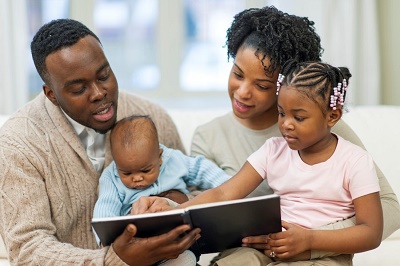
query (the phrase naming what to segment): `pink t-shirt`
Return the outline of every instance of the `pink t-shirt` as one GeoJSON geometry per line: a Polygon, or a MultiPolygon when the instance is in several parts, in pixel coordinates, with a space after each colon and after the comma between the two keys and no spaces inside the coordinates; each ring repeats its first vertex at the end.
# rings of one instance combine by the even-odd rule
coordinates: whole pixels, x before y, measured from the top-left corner
{"type": "Polygon", "coordinates": [[[363,149],[338,136],[338,142],[335,152],[327,161],[314,165],[308,165],[301,160],[297,150],[290,149],[284,139],[279,137],[268,139],[263,146],[249,157],[248,161],[268,184],[281,199],[281,210],[282,220],[300,225],[307,228],[315,228],[351,217],[355,214],[354,206],[351,200],[380,190],[379,184],[372,157],[363,149]]]}

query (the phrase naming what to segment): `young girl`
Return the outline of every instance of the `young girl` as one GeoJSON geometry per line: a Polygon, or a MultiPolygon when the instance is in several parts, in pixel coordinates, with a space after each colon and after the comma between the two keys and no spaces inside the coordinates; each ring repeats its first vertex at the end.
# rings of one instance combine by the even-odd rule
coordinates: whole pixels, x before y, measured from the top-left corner
{"type": "MultiPolygon", "coordinates": [[[[277,87],[278,124],[282,137],[269,138],[262,147],[251,155],[238,173],[225,183],[218,187],[204,192],[193,199],[181,205],[180,208],[202,203],[235,199],[246,197],[252,191],[265,179],[273,191],[281,197],[282,225],[285,231],[270,235],[266,246],[259,248],[265,250],[264,254],[257,251],[266,265],[276,260],[310,260],[309,250],[321,250],[343,254],[349,254],[366,251],[378,247],[381,241],[383,226],[382,211],[379,196],[379,183],[371,156],[362,149],[331,132],[331,128],[340,120],[346,93],[348,80],[351,76],[347,68],[336,68],[324,63],[315,62],[297,63],[290,60],[283,68],[278,78],[277,87]],[[312,230],[353,216],[356,216],[356,225],[348,228],[335,230],[312,230]]],[[[217,261],[216,265],[244,265],[240,258],[244,258],[243,254],[255,250],[239,248],[221,260],[217,261]],[[239,252],[236,261],[228,257],[235,256],[235,251],[239,252]],[[227,258],[230,263],[224,263],[227,258]]],[[[341,255],[328,258],[327,265],[351,265],[351,255],[341,255]]],[[[244,247],[251,237],[243,239],[244,247]]],[[[314,265],[315,261],[307,261],[308,265],[314,265]]]]}

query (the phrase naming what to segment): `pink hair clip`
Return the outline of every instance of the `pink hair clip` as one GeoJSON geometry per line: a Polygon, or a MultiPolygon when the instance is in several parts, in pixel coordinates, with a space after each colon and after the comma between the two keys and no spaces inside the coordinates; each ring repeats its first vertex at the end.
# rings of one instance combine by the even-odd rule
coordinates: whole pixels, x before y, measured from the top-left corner
{"type": "Polygon", "coordinates": [[[280,87],[281,89],[282,82],[285,76],[284,75],[280,73],[278,76],[277,83],[277,88],[276,95],[280,94],[279,93],[280,87]]]}
{"type": "Polygon", "coordinates": [[[345,93],[347,90],[347,83],[346,79],[343,79],[343,85],[342,83],[338,83],[337,87],[335,87],[334,86],[332,95],[330,97],[330,107],[334,110],[336,110],[337,104],[338,104],[342,106],[344,105],[344,97],[345,93]]]}

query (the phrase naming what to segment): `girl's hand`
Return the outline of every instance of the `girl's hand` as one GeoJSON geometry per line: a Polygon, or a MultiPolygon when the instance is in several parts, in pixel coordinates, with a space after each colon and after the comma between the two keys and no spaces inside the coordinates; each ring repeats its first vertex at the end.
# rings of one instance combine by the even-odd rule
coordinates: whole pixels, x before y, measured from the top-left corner
{"type": "Polygon", "coordinates": [[[287,260],[310,259],[311,252],[310,251],[310,244],[311,230],[305,229],[299,226],[282,221],[282,226],[286,231],[270,234],[268,242],[270,251],[266,250],[266,254],[267,256],[273,253],[277,259],[282,260],[287,260]]]}
{"type": "Polygon", "coordinates": [[[260,250],[262,250],[266,256],[271,257],[277,260],[287,261],[308,260],[311,256],[311,252],[309,248],[308,240],[310,236],[309,230],[300,227],[293,224],[282,221],[282,226],[286,231],[281,232],[268,235],[254,236],[247,237],[242,240],[244,246],[260,250]]]}

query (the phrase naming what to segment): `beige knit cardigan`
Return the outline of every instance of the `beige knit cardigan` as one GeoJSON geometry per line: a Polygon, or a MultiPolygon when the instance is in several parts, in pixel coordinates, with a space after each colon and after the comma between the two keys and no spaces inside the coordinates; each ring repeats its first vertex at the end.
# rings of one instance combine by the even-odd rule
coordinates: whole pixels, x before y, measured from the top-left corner
{"type": "MultiPolygon", "coordinates": [[[[12,265],[125,265],[116,255],[112,248],[106,247],[101,249],[97,247],[90,223],[97,195],[99,175],[93,167],[78,137],[58,106],[53,105],[45,96],[41,94],[9,118],[0,131],[0,233],[5,242],[9,256],[12,265]]],[[[142,98],[124,93],[120,93],[118,111],[118,119],[131,114],[148,114],[153,118],[159,132],[160,141],[169,147],[184,150],[175,126],[170,118],[162,108],[142,98]]],[[[106,158],[105,166],[110,163],[111,159],[107,135],[106,158]]]]}

